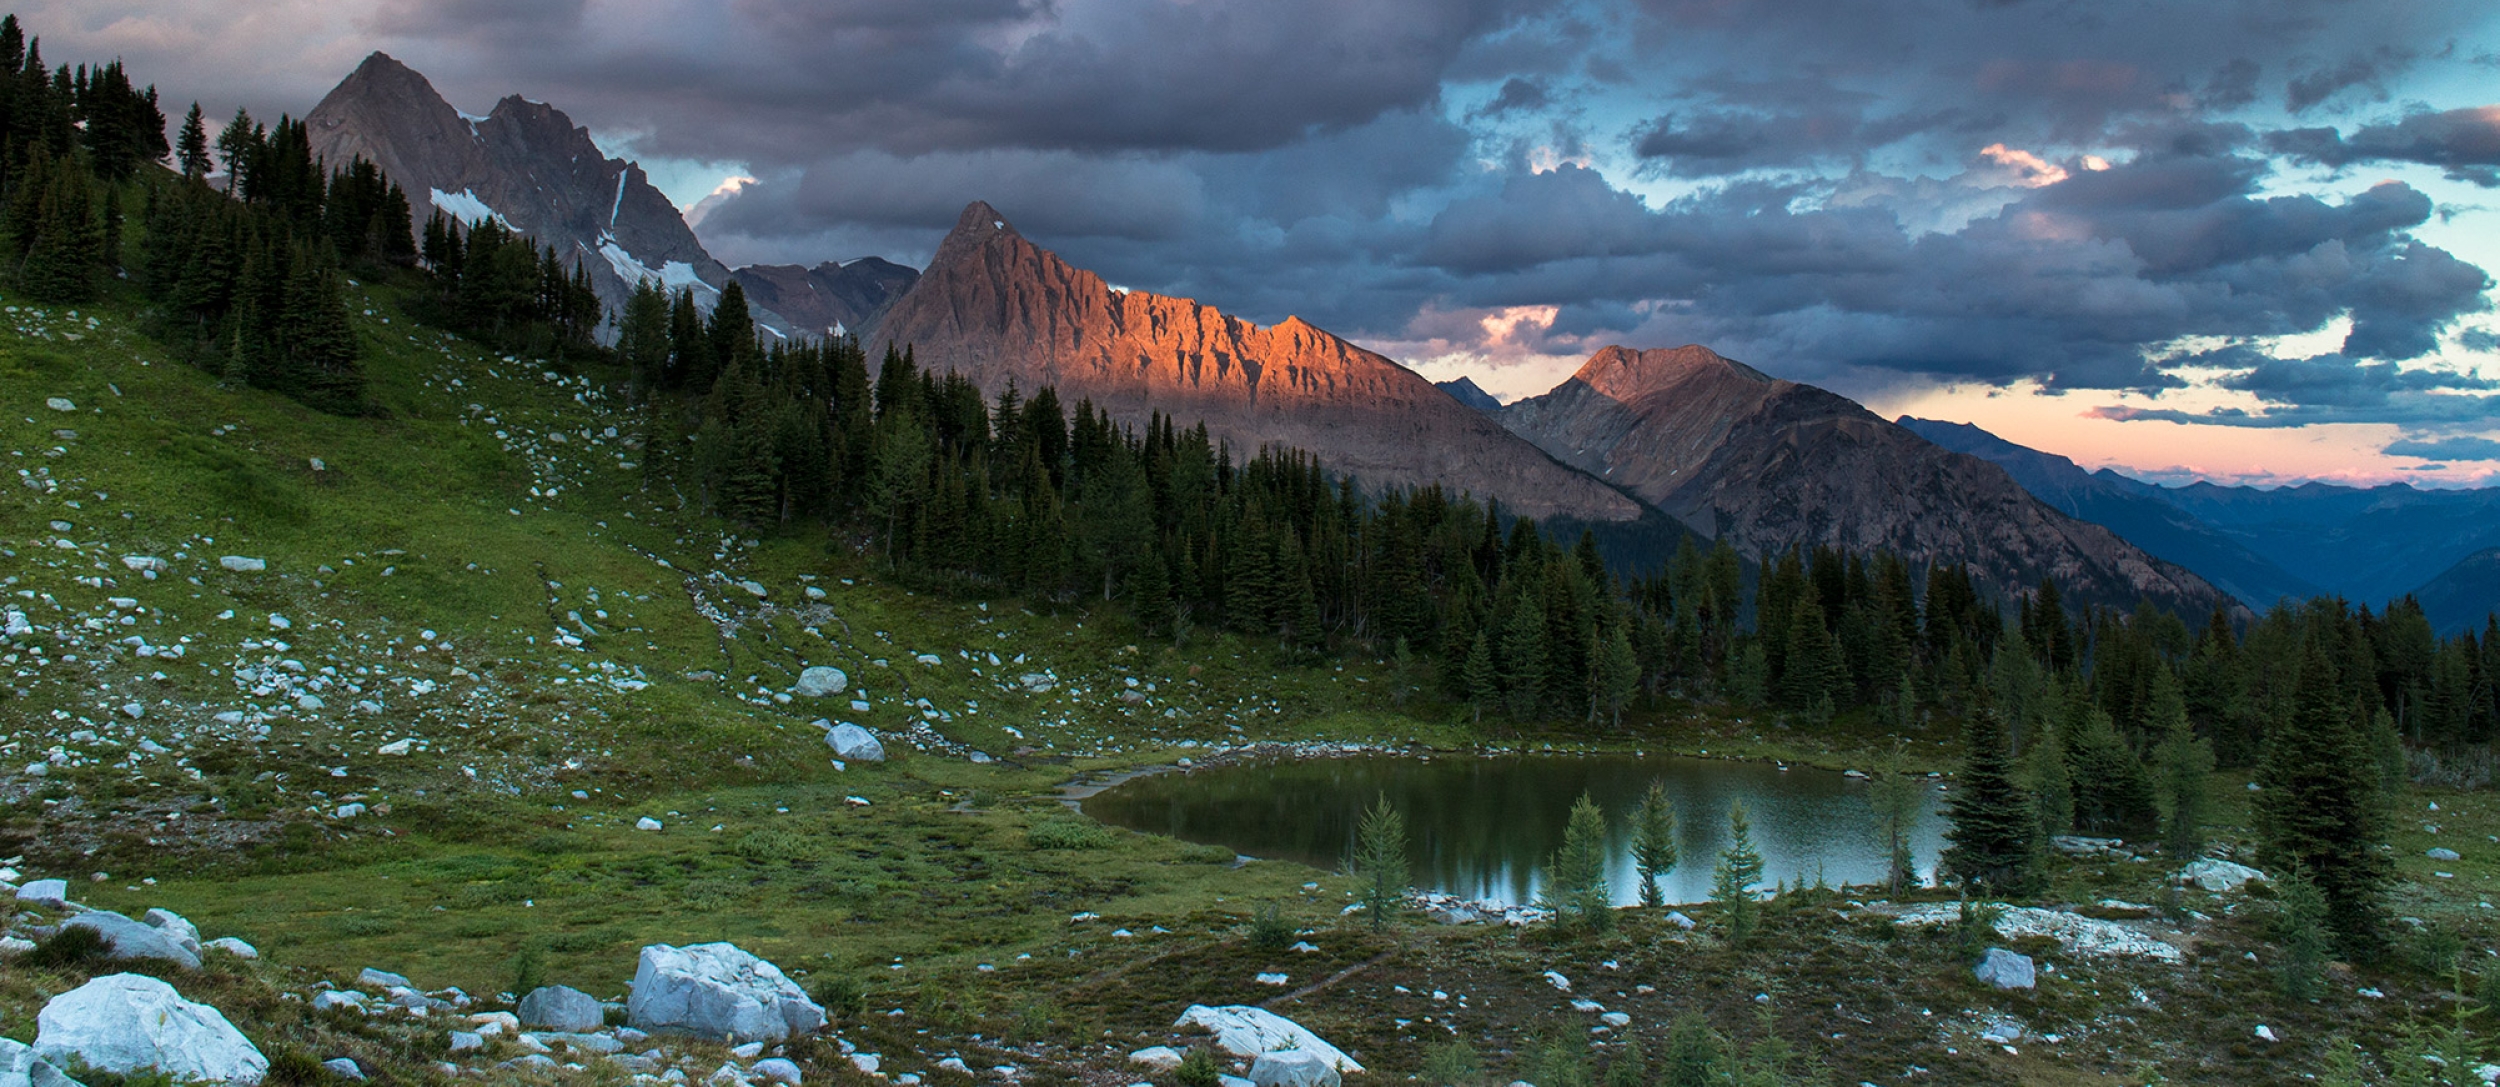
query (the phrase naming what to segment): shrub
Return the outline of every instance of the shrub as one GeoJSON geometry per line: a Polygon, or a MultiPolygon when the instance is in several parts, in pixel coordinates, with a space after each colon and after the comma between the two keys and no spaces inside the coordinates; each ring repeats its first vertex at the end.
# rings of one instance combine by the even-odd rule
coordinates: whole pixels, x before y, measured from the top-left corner
{"type": "Polygon", "coordinates": [[[867,1008],[867,992],[865,986],[855,977],[845,974],[834,974],[814,981],[810,994],[831,1016],[838,1019],[855,1019],[864,1014],[867,1008]]]}
{"type": "Polygon", "coordinates": [[[741,858],[757,862],[813,860],[820,856],[823,848],[822,843],[809,836],[778,828],[764,828],[749,832],[738,840],[731,850],[741,858]]]}
{"type": "Polygon", "coordinates": [[[23,954],[20,959],[23,964],[43,968],[80,970],[97,968],[111,960],[110,943],[99,933],[91,929],[64,927],[54,934],[37,943],[34,949],[23,954]]]}
{"type": "Polygon", "coordinates": [[[1482,1081],[1483,1071],[1480,1059],[1473,1047],[1464,1038],[1452,1038],[1430,1051],[1420,1072],[1425,1087],[1476,1087],[1482,1081]]]}
{"type": "Polygon", "coordinates": [[[1250,942],[1253,947],[1268,951],[1281,951],[1290,944],[1295,930],[1293,925],[1284,918],[1281,905],[1272,901],[1261,903],[1255,907],[1250,928],[1250,942]]]}
{"type": "Polygon", "coordinates": [[[1033,825],[1028,831],[1028,843],[1032,848],[1048,850],[1078,850],[1108,848],[1113,842],[1113,835],[1100,825],[1071,819],[1053,819],[1033,825]]]}
{"type": "Polygon", "coordinates": [[[1204,1048],[1192,1049],[1174,1071],[1173,1078],[1178,1087],[1218,1087],[1221,1074],[1221,1070],[1211,1050],[1204,1048]]]}

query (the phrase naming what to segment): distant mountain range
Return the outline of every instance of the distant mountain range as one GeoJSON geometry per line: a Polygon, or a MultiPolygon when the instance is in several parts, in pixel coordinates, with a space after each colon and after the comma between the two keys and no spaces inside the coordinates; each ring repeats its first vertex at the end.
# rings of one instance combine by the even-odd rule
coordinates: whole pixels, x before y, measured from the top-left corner
{"type": "Polygon", "coordinates": [[[612,308],[640,281],[692,289],[707,308],[733,280],[747,293],[759,325],[784,336],[858,335],[876,362],[887,345],[911,345],[925,366],[962,373],[988,392],[1056,386],[1064,400],[1089,399],[1125,424],[1142,424],[1155,412],[1207,427],[1243,455],[1267,444],[1301,447],[1369,487],[1435,484],[1497,500],[1509,511],[1594,529],[1617,553],[1653,559],[1689,531],[1728,541],[1754,560],[1793,547],[1889,548],[1919,563],[1968,562],[1983,585],[2008,598],[2053,575],[2075,599],[2127,607],[2142,597],[2193,615],[2229,594],[2260,601],[2326,583],[2259,542],[2268,529],[2185,515],[2066,464],[2067,469],[1961,434],[1895,425],[1826,390],[1775,379],[1697,346],[1657,352],[1607,348],[1549,393],[1505,406],[1465,377],[1437,386],[1397,363],[1293,317],[1266,327],[1188,299],[1118,289],[1026,239],[988,203],[970,204],[923,272],[879,259],[730,269],[706,253],[680,214],[635,165],[607,157],[555,107],[508,96],[485,118],[461,116],[416,72],[376,52],[309,114],[317,152],[334,164],[362,154],[407,188],[421,218],[435,208],[465,220],[493,216],[586,264],[612,308]],[[2129,538],[2141,532],[2163,545],[2150,554],[2129,538]]]}
{"type": "Polygon", "coordinates": [[[2105,469],[2087,472],[2067,458],[2014,444],[1977,427],[1904,417],[1900,424],[1936,443],[1996,462],[2041,499],[2077,516],[2099,521],[2153,553],[2196,571],[2246,602],[2262,608],[2279,599],[2331,594],[2376,607],[2410,592],[2418,595],[2444,634],[2477,625],[2500,603],[2500,581],[2474,559],[2500,544],[2500,489],[2424,490],[2402,483],[2362,488],[2315,482],[2273,489],[2200,483],[2179,487],[2151,484],[2105,469]]]}

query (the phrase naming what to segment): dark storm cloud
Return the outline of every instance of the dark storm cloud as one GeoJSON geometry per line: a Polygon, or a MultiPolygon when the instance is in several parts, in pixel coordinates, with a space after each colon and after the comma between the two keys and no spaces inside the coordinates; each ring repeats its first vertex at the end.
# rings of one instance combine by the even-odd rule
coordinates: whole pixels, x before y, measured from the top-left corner
{"type": "Polygon", "coordinates": [[[2413,50],[2383,45],[2364,53],[2352,54],[2333,64],[2309,68],[2293,78],[2286,88],[2286,106],[2293,112],[2305,112],[2350,89],[2361,88],[2368,90],[2374,98],[2382,100],[2386,97],[2385,81],[2411,63],[2417,57],[2413,50]]]}
{"type": "MultiPolygon", "coordinates": [[[[2337,353],[2296,359],[2272,358],[2243,345],[2167,360],[2170,364],[2222,370],[2220,388],[2250,393],[2266,407],[2262,415],[2233,407],[2197,412],[2173,409],[2122,407],[2096,409],[2096,416],[2124,420],[2153,420],[2263,428],[2297,427],[2322,423],[2488,424],[2500,401],[2489,393],[2500,384],[2472,373],[2437,367],[2406,367],[2337,353]]],[[[2397,446],[2424,448],[2450,443],[2400,442],[2386,450],[2391,454],[2471,459],[2463,452],[2403,453],[2397,446]]],[[[2450,439],[2456,443],[2481,439],[2450,439]]]]}
{"type": "Polygon", "coordinates": [[[2388,455],[2447,461],[2500,461],[2500,441],[2474,436],[2457,436],[2437,439],[2401,439],[2386,446],[2382,451],[2388,455]]]}
{"type": "Polygon", "coordinates": [[[1552,98],[1545,84],[1538,80],[1514,77],[1505,81],[1494,98],[1470,112],[1471,119],[1482,119],[1540,110],[1551,104],[1552,98]]]}
{"type": "Polygon", "coordinates": [[[2415,114],[2394,122],[2361,126],[2348,138],[2329,126],[2294,129],[2268,134],[2268,149],[2297,160],[2338,167],[2361,162],[2411,162],[2445,168],[2448,177],[2487,187],[2500,187],[2500,106],[2484,106],[2415,114]]]}

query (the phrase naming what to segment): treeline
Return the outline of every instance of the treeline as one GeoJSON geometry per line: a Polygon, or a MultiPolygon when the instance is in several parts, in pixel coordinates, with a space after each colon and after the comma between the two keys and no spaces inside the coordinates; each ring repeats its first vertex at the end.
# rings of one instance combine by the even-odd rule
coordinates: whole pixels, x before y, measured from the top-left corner
{"type": "Polygon", "coordinates": [[[14,14],[0,19],[0,260],[27,298],[38,302],[75,304],[95,298],[119,263],[123,212],[118,184],[132,176],[140,164],[162,159],[168,151],[155,89],[135,90],[119,61],[98,67],[46,69],[38,42],[29,42],[14,14]]]}
{"type": "Polygon", "coordinates": [[[419,318],[502,350],[557,361],[583,361],[603,356],[595,338],[605,313],[587,271],[578,261],[567,267],[552,246],[544,247],[493,218],[463,224],[436,211],[425,225],[420,250],[432,290],[418,309],[419,318]]]}

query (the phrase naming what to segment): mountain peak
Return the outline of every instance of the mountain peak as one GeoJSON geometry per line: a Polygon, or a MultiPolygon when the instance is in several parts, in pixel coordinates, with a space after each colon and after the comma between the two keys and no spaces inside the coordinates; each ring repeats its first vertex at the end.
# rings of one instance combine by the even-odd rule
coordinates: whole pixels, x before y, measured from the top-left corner
{"type": "Polygon", "coordinates": [[[1755,383],[1770,384],[1774,379],[1746,365],[1730,360],[1703,346],[1690,344],[1670,349],[1637,350],[1620,346],[1609,346],[1595,353],[1575,374],[1574,378],[1613,400],[1626,401],[1707,374],[1732,375],[1755,383]]]}
{"type": "Polygon", "coordinates": [[[1000,239],[1021,238],[1012,224],[999,212],[985,201],[975,200],[966,206],[954,227],[941,242],[927,269],[932,272],[965,259],[1000,239]]]}
{"type": "Polygon", "coordinates": [[[1471,377],[1463,375],[1455,379],[1436,383],[1437,386],[1468,407],[1488,413],[1497,413],[1504,407],[1499,400],[1473,382],[1471,377]]]}

